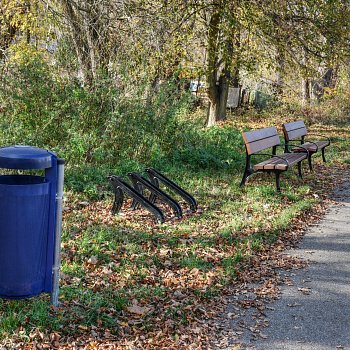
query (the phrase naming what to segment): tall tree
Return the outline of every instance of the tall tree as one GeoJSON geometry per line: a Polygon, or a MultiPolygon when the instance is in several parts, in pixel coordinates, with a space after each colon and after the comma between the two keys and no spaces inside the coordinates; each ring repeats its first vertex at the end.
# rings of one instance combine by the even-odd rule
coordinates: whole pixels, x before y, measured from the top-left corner
{"type": "Polygon", "coordinates": [[[211,4],[208,22],[207,47],[207,79],[209,106],[207,124],[209,126],[226,119],[226,107],[229,88],[233,81],[237,85],[239,80],[241,41],[241,32],[242,22],[239,16],[241,8],[241,1],[230,1],[222,0],[211,4]]]}
{"type": "Polygon", "coordinates": [[[119,13],[114,12],[115,8],[110,0],[58,0],[58,11],[60,11],[64,19],[72,39],[74,48],[79,64],[81,78],[85,84],[90,85],[100,72],[106,72],[112,54],[112,49],[110,46],[110,38],[111,28],[115,20],[119,13]]]}

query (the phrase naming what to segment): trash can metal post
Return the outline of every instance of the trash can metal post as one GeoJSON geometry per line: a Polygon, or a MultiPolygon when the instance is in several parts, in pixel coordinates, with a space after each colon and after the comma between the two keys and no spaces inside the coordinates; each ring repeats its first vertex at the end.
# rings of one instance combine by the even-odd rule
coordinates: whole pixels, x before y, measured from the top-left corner
{"type": "Polygon", "coordinates": [[[61,253],[60,245],[61,246],[62,219],[63,196],[64,192],[64,159],[57,159],[57,180],[56,203],[56,212],[55,235],[54,263],[52,271],[53,275],[53,286],[51,296],[51,304],[56,307],[59,305],[58,299],[59,289],[60,273],[61,253]]]}

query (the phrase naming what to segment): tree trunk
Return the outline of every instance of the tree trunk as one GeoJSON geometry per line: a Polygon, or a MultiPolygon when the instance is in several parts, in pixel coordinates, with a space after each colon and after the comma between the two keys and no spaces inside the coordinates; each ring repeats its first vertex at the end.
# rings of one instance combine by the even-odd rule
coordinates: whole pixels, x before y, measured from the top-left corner
{"type": "Polygon", "coordinates": [[[284,58],[283,53],[279,51],[277,57],[277,62],[276,81],[276,94],[278,97],[282,97],[283,95],[283,89],[284,85],[283,74],[285,67],[285,62],[284,58]]]}
{"type": "Polygon", "coordinates": [[[229,89],[232,78],[232,72],[234,72],[233,77],[234,83],[238,85],[239,69],[239,59],[240,33],[238,29],[233,27],[230,31],[230,34],[226,34],[226,37],[222,38],[219,27],[220,24],[223,19],[221,12],[217,12],[212,15],[210,22],[208,36],[208,89],[209,109],[208,113],[207,126],[211,126],[226,119],[227,102],[229,89]],[[219,61],[219,48],[222,44],[224,43],[223,51],[220,64],[219,61]],[[237,48],[236,52],[234,52],[234,48],[237,48]]]}
{"type": "MultiPolygon", "coordinates": [[[[310,87],[310,81],[308,77],[307,76],[307,71],[304,71],[301,83],[301,94],[302,106],[305,106],[310,104],[311,99],[310,92],[311,94],[310,87]]],[[[308,67],[308,58],[305,49],[303,49],[302,54],[302,59],[301,63],[304,68],[308,67]]]]}
{"type": "Polygon", "coordinates": [[[207,126],[213,126],[216,122],[219,109],[219,87],[217,86],[218,70],[217,64],[218,60],[218,47],[219,25],[221,20],[221,16],[219,12],[215,12],[210,19],[208,35],[207,62],[208,71],[207,74],[208,89],[209,109],[208,113],[207,126]]]}
{"type": "Polygon", "coordinates": [[[301,84],[301,90],[302,104],[303,106],[311,104],[310,103],[310,82],[308,78],[303,78],[301,84]]]}
{"type": "Polygon", "coordinates": [[[217,117],[219,109],[219,105],[218,101],[210,101],[209,104],[208,116],[207,121],[207,126],[209,127],[215,125],[217,122],[217,117]]]}
{"type": "Polygon", "coordinates": [[[89,50],[84,39],[83,24],[80,17],[76,14],[71,2],[68,0],[62,0],[61,3],[62,3],[63,11],[71,31],[72,38],[74,43],[74,46],[79,64],[80,71],[82,76],[83,83],[89,85],[92,80],[92,75],[89,54],[89,50]]]}
{"type": "Polygon", "coordinates": [[[229,79],[224,75],[222,75],[219,80],[219,82],[216,86],[216,91],[215,96],[213,93],[214,98],[210,99],[209,110],[208,115],[207,126],[209,127],[214,125],[217,123],[226,119],[226,111],[228,94],[229,86],[229,79]]]}
{"type": "Polygon", "coordinates": [[[107,47],[108,41],[108,27],[110,24],[107,19],[108,17],[108,4],[97,2],[93,0],[88,0],[81,3],[81,7],[73,6],[73,2],[69,0],[61,0],[63,12],[69,26],[81,72],[83,81],[86,85],[90,85],[100,72],[107,72],[110,53],[107,47]]]}
{"type": "MultiPolygon", "coordinates": [[[[9,24],[8,23],[6,33],[0,37],[0,62],[5,56],[5,52],[8,48],[15,37],[17,30],[15,27],[9,24]]],[[[0,23],[1,25],[1,21],[0,23]]]]}
{"type": "Polygon", "coordinates": [[[219,87],[218,85],[219,91],[219,108],[217,117],[218,121],[221,121],[226,119],[226,112],[228,95],[230,79],[230,75],[229,72],[226,72],[220,77],[219,82],[219,87]]]}

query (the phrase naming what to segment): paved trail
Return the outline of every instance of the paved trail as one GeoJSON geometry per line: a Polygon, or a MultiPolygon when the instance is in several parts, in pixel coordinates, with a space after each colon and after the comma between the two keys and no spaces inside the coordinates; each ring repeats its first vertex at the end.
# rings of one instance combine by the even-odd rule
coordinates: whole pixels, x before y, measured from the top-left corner
{"type": "Polygon", "coordinates": [[[270,304],[271,308],[267,309],[266,316],[269,321],[269,326],[263,330],[266,339],[259,338],[255,341],[251,341],[240,349],[271,350],[320,350],[343,349],[350,350],[350,183],[342,186],[335,194],[336,205],[332,206],[321,222],[309,229],[298,248],[292,251],[292,255],[298,256],[310,261],[310,265],[306,268],[295,271],[291,274],[291,278],[294,282],[292,286],[283,286],[281,298],[270,304]]]}

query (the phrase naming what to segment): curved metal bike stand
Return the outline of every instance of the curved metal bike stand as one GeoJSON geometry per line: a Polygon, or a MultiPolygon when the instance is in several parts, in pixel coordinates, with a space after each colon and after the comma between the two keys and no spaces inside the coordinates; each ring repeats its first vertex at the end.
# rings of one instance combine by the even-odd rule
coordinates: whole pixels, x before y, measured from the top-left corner
{"type": "Polygon", "coordinates": [[[161,210],[136,190],[133,188],[120,177],[112,175],[107,178],[111,181],[113,186],[115,198],[112,210],[112,213],[115,214],[119,212],[122,206],[124,199],[124,193],[128,194],[131,198],[141,205],[147,210],[154,215],[159,223],[164,223],[165,219],[164,215],[161,210]]]}
{"type": "MultiPolygon", "coordinates": [[[[197,203],[193,196],[162,174],[156,170],[152,168],[149,168],[145,170],[149,177],[150,181],[154,186],[159,188],[159,184],[160,182],[183,198],[189,205],[191,210],[194,212],[197,210],[197,203]]],[[[154,202],[156,197],[152,195],[150,198],[150,202],[154,202]]]]}
{"type": "MultiPolygon", "coordinates": [[[[137,173],[132,172],[128,174],[128,178],[129,177],[133,185],[134,189],[138,191],[143,195],[143,189],[146,188],[151,192],[152,201],[149,199],[154,204],[153,197],[154,199],[158,198],[170,206],[178,218],[182,218],[182,210],[180,206],[173,198],[163,191],[158,187],[157,187],[145,178],[137,173]]],[[[133,206],[135,207],[136,202],[133,206]]]]}

